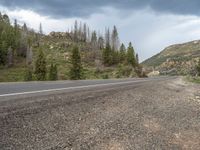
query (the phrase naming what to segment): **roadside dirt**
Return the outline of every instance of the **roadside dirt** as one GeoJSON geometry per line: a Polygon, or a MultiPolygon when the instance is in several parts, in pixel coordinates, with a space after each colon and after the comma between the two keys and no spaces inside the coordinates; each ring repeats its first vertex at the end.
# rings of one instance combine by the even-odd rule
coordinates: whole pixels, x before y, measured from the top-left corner
{"type": "Polygon", "coordinates": [[[180,78],[171,80],[152,82],[147,82],[140,85],[119,86],[110,88],[95,89],[88,91],[46,96],[34,98],[23,99],[7,102],[0,102],[0,149],[12,149],[21,150],[26,149],[45,150],[49,149],[54,150],[106,150],[150,150],[154,149],[161,150],[200,150],[200,85],[186,83],[180,78]]]}

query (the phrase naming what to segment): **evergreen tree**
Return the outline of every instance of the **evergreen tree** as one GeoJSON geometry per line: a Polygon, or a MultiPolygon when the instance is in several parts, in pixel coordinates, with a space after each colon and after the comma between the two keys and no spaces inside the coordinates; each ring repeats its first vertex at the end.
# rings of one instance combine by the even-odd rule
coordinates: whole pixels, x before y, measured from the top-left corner
{"type": "Polygon", "coordinates": [[[120,63],[120,57],[118,56],[120,56],[118,51],[116,51],[113,49],[111,50],[111,54],[110,59],[111,57],[110,61],[110,65],[115,65],[120,63]]]}
{"type": "Polygon", "coordinates": [[[106,47],[110,47],[111,49],[110,42],[110,32],[109,28],[105,30],[105,39],[106,47]]]}
{"type": "Polygon", "coordinates": [[[56,63],[55,66],[52,62],[50,67],[49,74],[49,80],[52,80],[53,81],[58,79],[57,72],[57,67],[56,63]]]}
{"type": "Polygon", "coordinates": [[[14,43],[15,42],[14,40],[15,36],[14,35],[13,28],[10,24],[10,21],[8,15],[5,14],[3,15],[0,14],[0,65],[5,65],[8,61],[8,65],[12,65],[13,63],[13,53],[14,55],[13,51],[14,43]]]}
{"type": "Polygon", "coordinates": [[[131,42],[130,41],[127,51],[127,63],[133,66],[134,68],[136,66],[136,62],[134,49],[131,42]]]}
{"type": "Polygon", "coordinates": [[[110,44],[110,33],[109,29],[110,28],[106,29],[105,34],[105,44],[106,44],[104,49],[103,50],[103,55],[102,53],[103,61],[104,65],[110,65],[111,63],[111,58],[112,52],[110,44]]]}
{"type": "Polygon", "coordinates": [[[5,65],[6,64],[7,56],[8,45],[6,33],[4,30],[1,34],[0,49],[0,65],[5,65]]]}
{"type": "Polygon", "coordinates": [[[16,19],[15,18],[14,25],[14,31],[15,43],[14,48],[16,51],[18,47],[19,49],[20,43],[20,29],[16,19]]]}
{"type": "Polygon", "coordinates": [[[135,60],[136,58],[136,66],[140,65],[139,64],[139,57],[137,52],[136,56],[135,60]]]}
{"type": "Polygon", "coordinates": [[[76,46],[75,46],[72,51],[72,53],[70,59],[70,63],[71,63],[69,75],[70,79],[75,80],[77,80],[82,79],[83,75],[82,77],[82,71],[81,58],[79,50],[80,49],[76,46]]]}
{"type": "Polygon", "coordinates": [[[120,55],[119,53],[120,57],[120,61],[122,64],[125,60],[126,56],[126,48],[124,44],[122,43],[120,47],[120,55]]]}
{"type": "Polygon", "coordinates": [[[38,54],[36,60],[35,67],[35,71],[36,79],[40,81],[42,81],[46,79],[46,59],[44,54],[42,50],[43,49],[39,49],[38,54]]]}
{"type": "Polygon", "coordinates": [[[110,45],[106,44],[106,46],[103,50],[103,55],[102,53],[103,61],[104,65],[108,65],[107,66],[111,64],[111,55],[112,51],[110,45]]]}
{"type": "Polygon", "coordinates": [[[26,81],[32,81],[33,79],[33,71],[31,66],[27,66],[25,70],[25,74],[24,79],[26,81]]]}

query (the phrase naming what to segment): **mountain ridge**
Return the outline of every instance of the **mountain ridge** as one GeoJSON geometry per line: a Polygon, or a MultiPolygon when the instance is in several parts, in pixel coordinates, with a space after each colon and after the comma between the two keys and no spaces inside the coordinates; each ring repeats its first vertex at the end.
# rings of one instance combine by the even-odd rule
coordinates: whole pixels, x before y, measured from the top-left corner
{"type": "Polygon", "coordinates": [[[200,57],[200,40],[193,40],[195,41],[191,41],[183,43],[171,45],[162,50],[161,52],[157,54],[142,62],[142,63],[146,69],[147,68],[150,70],[156,70],[160,72],[161,74],[178,75],[182,75],[195,74],[195,64],[196,66],[198,60],[200,57]]]}

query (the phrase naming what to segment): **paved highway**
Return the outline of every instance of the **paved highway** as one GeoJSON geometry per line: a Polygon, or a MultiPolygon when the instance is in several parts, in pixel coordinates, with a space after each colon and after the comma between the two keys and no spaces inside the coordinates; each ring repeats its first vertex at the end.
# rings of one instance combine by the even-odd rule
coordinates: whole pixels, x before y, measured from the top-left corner
{"type": "Polygon", "coordinates": [[[36,95],[40,94],[44,94],[43,95],[58,91],[62,91],[82,89],[88,88],[101,87],[110,86],[114,86],[128,84],[132,84],[137,83],[150,81],[165,80],[169,79],[169,77],[161,77],[157,78],[147,78],[141,79],[137,78],[129,79],[120,79],[100,80],[90,80],[70,81],[58,81],[30,82],[24,82],[16,83],[18,82],[8,83],[0,83],[0,99],[1,97],[16,96],[21,95],[25,95],[32,94],[30,95],[36,94],[36,95]]]}

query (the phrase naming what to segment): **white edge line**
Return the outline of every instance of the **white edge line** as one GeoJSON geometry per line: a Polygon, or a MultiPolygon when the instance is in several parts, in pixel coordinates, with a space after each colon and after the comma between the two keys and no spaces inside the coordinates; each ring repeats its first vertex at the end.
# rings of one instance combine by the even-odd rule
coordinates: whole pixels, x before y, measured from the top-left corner
{"type": "Polygon", "coordinates": [[[0,95],[0,97],[12,96],[23,95],[30,94],[41,93],[45,92],[60,91],[64,90],[79,89],[93,87],[106,86],[110,85],[114,85],[125,84],[130,83],[145,82],[150,80],[145,79],[147,80],[134,81],[130,81],[124,82],[114,83],[100,84],[90,85],[82,86],[70,87],[64,88],[52,89],[44,90],[36,91],[24,92],[18,93],[4,94],[0,95]]]}

